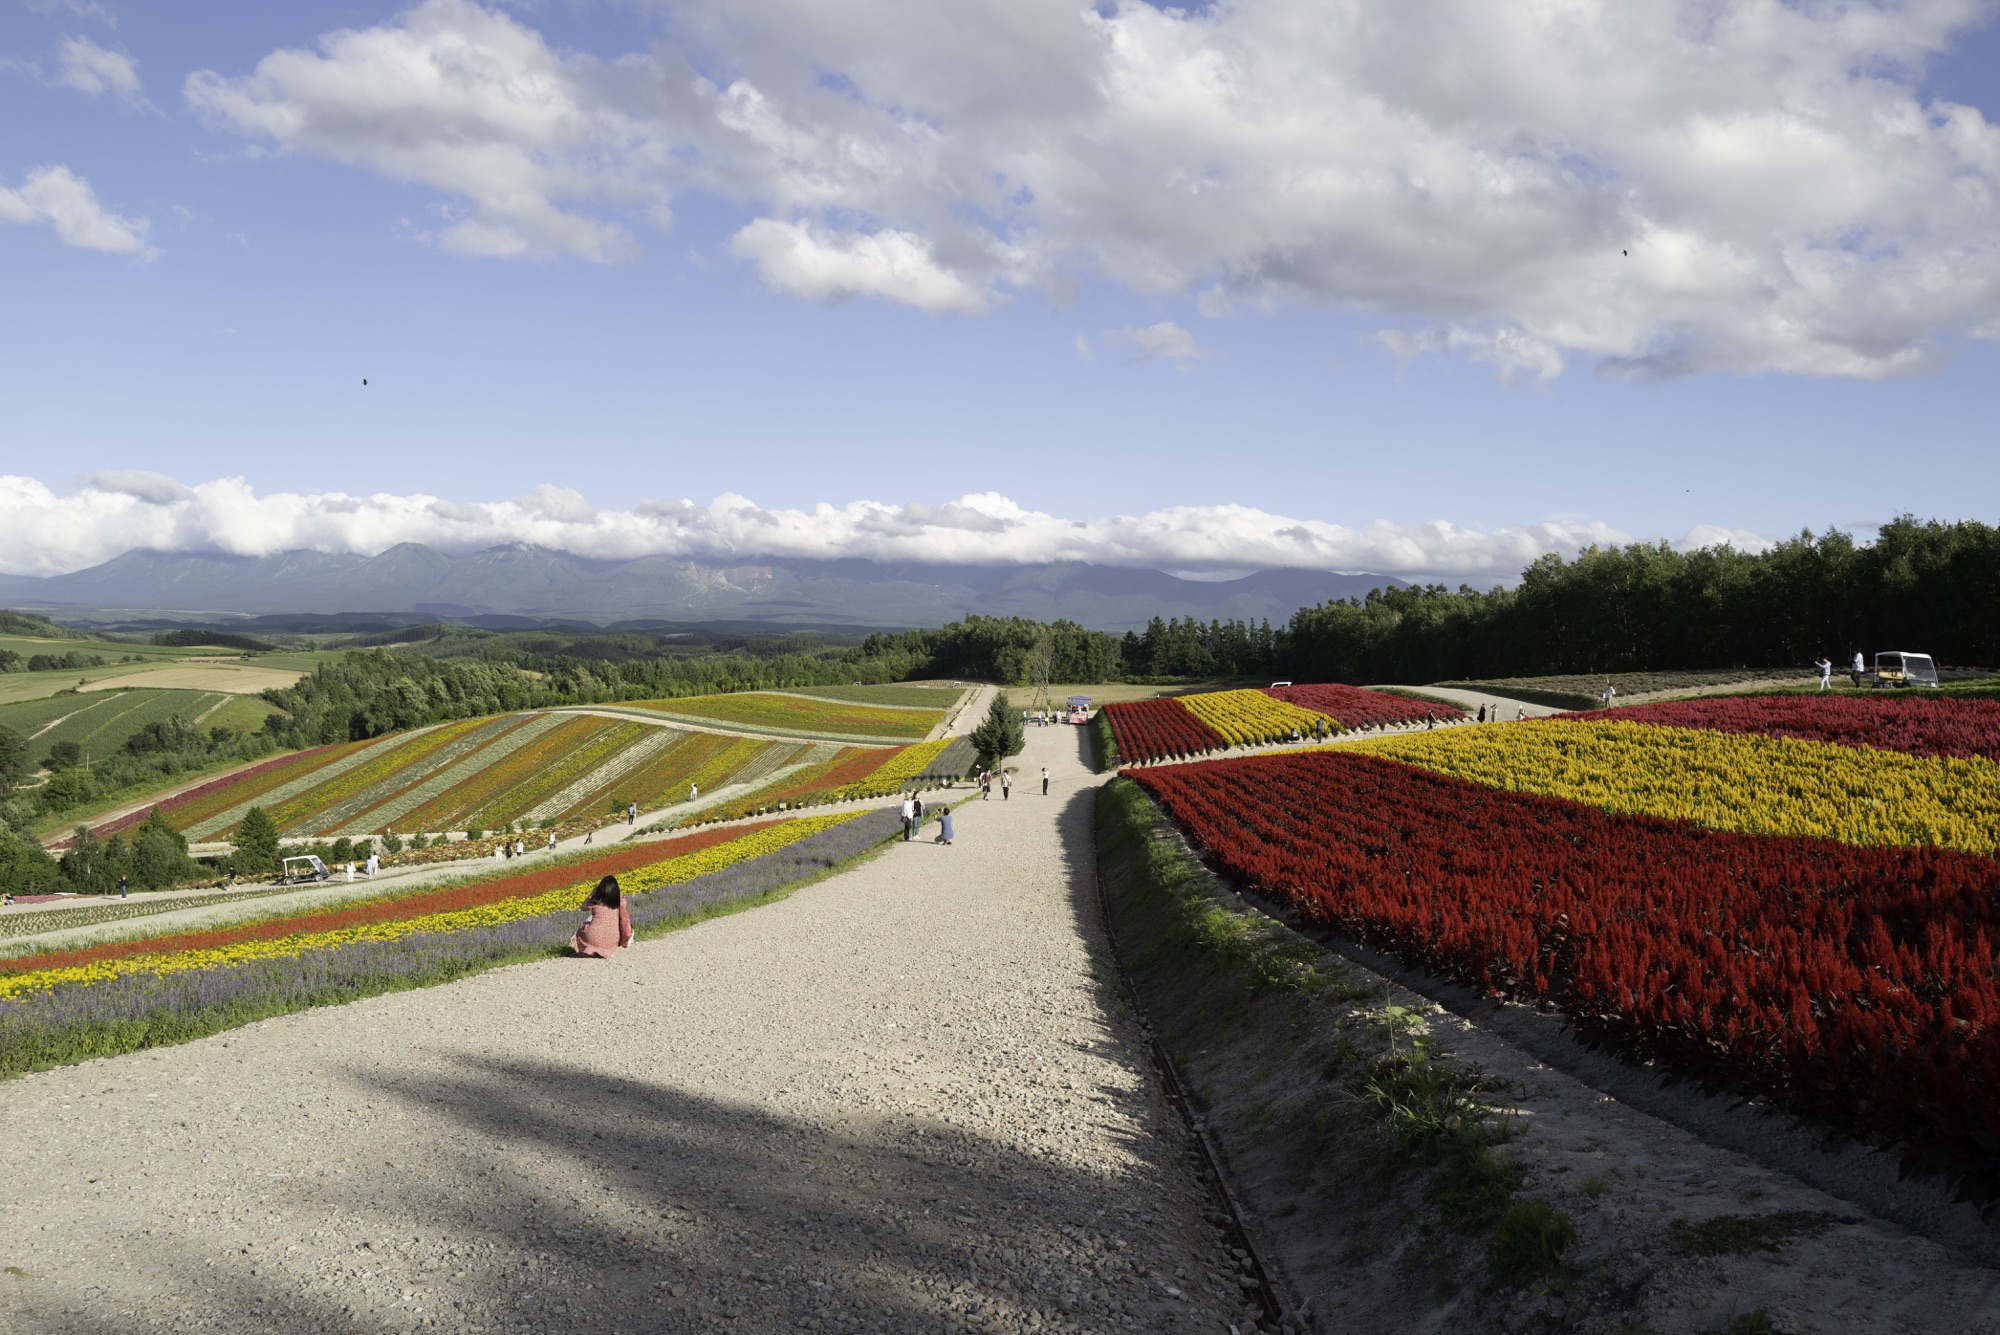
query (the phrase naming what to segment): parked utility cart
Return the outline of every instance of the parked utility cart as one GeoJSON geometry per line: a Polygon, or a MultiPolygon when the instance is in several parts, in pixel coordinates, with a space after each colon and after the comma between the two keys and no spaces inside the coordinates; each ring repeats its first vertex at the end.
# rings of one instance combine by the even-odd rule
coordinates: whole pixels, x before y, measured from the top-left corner
{"type": "Polygon", "coordinates": [[[1935,663],[1930,655],[1905,651],[1886,651],[1875,654],[1874,686],[1878,687],[1939,686],[1939,680],[1935,663]]]}
{"type": "Polygon", "coordinates": [[[331,879],[331,872],[316,854],[283,858],[281,866],[281,884],[291,884],[327,881],[331,879]]]}

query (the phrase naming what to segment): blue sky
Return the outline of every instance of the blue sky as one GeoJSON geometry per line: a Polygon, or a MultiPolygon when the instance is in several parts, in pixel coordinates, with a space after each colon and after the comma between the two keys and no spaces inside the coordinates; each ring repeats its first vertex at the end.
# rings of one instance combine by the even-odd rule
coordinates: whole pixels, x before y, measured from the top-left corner
{"type": "Polygon", "coordinates": [[[89,4],[0,2],[0,192],[1,331],[1,568],[47,574],[138,544],[246,550],[524,537],[589,550],[751,554],[767,531],[775,554],[1094,559],[1215,570],[1277,563],[1305,527],[1298,563],[1504,575],[1529,551],[1618,536],[1740,540],[1916,514],[1989,519],[2000,478],[1991,436],[2000,257],[1990,254],[2000,147],[1987,123],[2000,44],[1977,5],[1909,3],[1859,35],[1789,13],[1688,36],[1685,6],[1636,4],[1656,25],[1607,18],[1567,97],[1524,102],[1550,52],[1461,31],[1475,11],[1439,0],[1329,88],[1274,55],[1293,39],[1220,6],[1195,16],[1103,6],[1092,28],[1063,6],[1014,6],[999,57],[960,44],[860,0],[817,27],[775,0],[761,25],[703,5],[89,4]],[[591,119],[580,133],[491,100],[554,71],[591,119]],[[81,182],[107,231],[64,234],[31,182],[52,167],[81,182]],[[387,91],[410,53],[481,52],[472,83],[387,91]],[[1677,93],[1627,97],[1588,67],[1607,49],[1677,93]],[[1445,78],[1467,42],[1518,74],[1445,78]],[[638,507],[736,494],[735,518],[638,507]],[[1887,108],[1916,113],[1900,144],[1871,139],[1887,108]]]}

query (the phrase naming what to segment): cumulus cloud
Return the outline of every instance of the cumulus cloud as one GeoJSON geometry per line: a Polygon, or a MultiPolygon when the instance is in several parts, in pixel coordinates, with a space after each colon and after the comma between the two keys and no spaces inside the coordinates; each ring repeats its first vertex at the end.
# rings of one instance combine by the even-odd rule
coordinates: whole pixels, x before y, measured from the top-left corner
{"type": "Polygon", "coordinates": [[[987,297],[977,288],[937,264],[923,238],[908,232],[887,229],[873,233],[835,233],[816,225],[759,218],[738,232],[729,243],[732,255],[753,262],[767,285],[779,292],[818,301],[838,301],[854,296],[876,296],[935,313],[982,313],[987,307],[987,297]]]}
{"type": "Polygon", "coordinates": [[[91,95],[110,94],[133,101],[141,100],[142,90],[135,62],[130,56],[104,48],[86,37],[69,37],[60,46],[60,80],[68,87],[91,95]]]}
{"type": "MultiPolygon", "coordinates": [[[[941,505],[860,501],[802,509],[768,509],[739,494],[723,494],[705,505],[684,499],[644,500],[627,511],[598,510],[573,490],[545,485],[515,501],[470,504],[424,495],[277,492],[259,495],[240,477],[188,485],[152,472],[105,472],[86,475],[65,495],[30,477],[0,475],[0,572],[46,576],[93,565],[132,549],[262,555],[301,549],[371,555],[406,541],[457,553],[517,542],[606,559],[664,555],[712,561],[786,557],[984,565],[1070,561],[1201,574],[1281,567],[1375,572],[1417,577],[1509,578],[1543,552],[1633,541],[1633,536],[1597,520],[1558,519],[1479,532],[1449,523],[1344,525],[1232,505],[1180,506],[1144,514],[1072,518],[1030,510],[995,492],[975,493],[941,505]]],[[[1710,527],[1691,532],[1682,545],[1732,544],[1755,551],[1771,544],[1763,535],[1710,527]]]]}
{"type": "Polygon", "coordinates": [[[186,98],[223,130],[431,186],[455,214],[437,239],[468,254],[621,257],[635,244],[627,225],[659,226],[678,192],[697,188],[738,202],[757,215],[734,247],[777,290],[817,301],[867,294],[933,311],[974,313],[1020,287],[1060,293],[1090,279],[1152,295],[1194,297],[1206,313],[1318,302],[1385,314],[1391,348],[1483,360],[1502,374],[1546,378],[1577,358],[1619,375],[1654,376],[1715,369],[1877,377],[1926,367],[1944,337],[2000,335],[2000,135],[1977,109],[1923,97],[1924,68],[1989,15],[1986,0],[1575,0],[1558,6],[1439,0],[1368,6],[1273,0],[1178,7],[1123,0],[977,0],[917,11],[898,0],[658,3],[662,38],[646,50],[600,55],[552,49],[526,22],[466,0],[426,0],[392,20],[265,56],[250,73],[197,72],[186,98]]]}
{"type": "Polygon", "coordinates": [[[1142,328],[1127,327],[1105,331],[1103,337],[1107,343],[1125,348],[1131,361],[1167,360],[1184,366],[1204,355],[1189,331],[1171,322],[1163,322],[1142,328]]]}
{"type": "Polygon", "coordinates": [[[88,249],[134,255],[150,260],[156,253],[146,240],[150,227],[148,220],[127,218],[103,209],[90,185],[62,165],[36,168],[30,172],[18,190],[0,186],[0,221],[51,227],[65,244],[88,249]]]}

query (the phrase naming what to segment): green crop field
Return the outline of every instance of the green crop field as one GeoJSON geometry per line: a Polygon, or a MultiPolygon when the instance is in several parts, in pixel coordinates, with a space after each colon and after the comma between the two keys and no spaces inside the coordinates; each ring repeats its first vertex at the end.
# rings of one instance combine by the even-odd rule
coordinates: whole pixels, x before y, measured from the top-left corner
{"type": "Polygon", "coordinates": [[[243,729],[260,727],[272,707],[260,699],[219,692],[134,688],[0,704],[0,723],[31,739],[30,755],[40,758],[55,742],[68,740],[100,756],[117,750],[129,736],[146,725],[179,714],[208,728],[223,723],[243,729]]]}
{"type": "Polygon", "coordinates": [[[919,707],[929,709],[948,709],[963,692],[963,688],[891,684],[786,688],[788,693],[824,699],[856,703],[919,707]]]}

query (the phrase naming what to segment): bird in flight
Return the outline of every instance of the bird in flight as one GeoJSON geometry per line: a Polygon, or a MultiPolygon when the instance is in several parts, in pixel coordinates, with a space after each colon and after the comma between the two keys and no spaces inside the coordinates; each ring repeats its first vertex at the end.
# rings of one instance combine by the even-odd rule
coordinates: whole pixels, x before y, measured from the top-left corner
{"type": "Polygon", "coordinates": [[[1629,257],[1629,250],[1625,250],[1621,249],[1621,255],[1629,257]]]}
{"type": "Polygon", "coordinates": [[[368,384],[368,380],[364,377],[361,382],[365,388],[368,384]]]}

